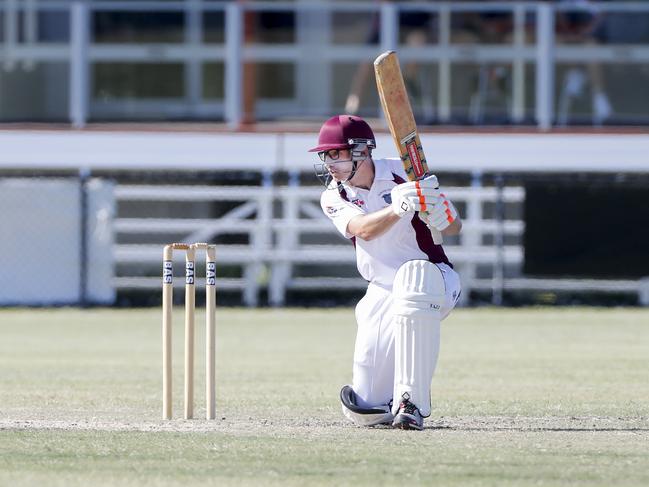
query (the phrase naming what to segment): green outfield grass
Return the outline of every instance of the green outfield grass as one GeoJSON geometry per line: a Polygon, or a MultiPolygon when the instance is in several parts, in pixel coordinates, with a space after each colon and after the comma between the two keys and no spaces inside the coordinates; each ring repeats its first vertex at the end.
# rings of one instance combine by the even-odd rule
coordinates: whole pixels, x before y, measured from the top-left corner
{"type": "MultiPolygon", "coordinates": [[[[637,309],[506,309],[457,310],[443,323],[441,356],[433,385],[433,413],[424,432],[355,428],[343,419],[338,401],[338,389],[350,380],[355,325],[352,309],[274,310],[217,310],[217,421],[161,421],[160,310],[0,310],[0,485],[18,486],[253,485],[416,485],[596,486],[649,485],[649,311],[637,309]]],[[[175,415],[181,415],[182,361],[182,312],[175,314],[175,415]]],[[[197,353],[196,416],[204,415],[202,353],[197,353]]],[[[203,351],[202,333],[197,334],[197,352],[203,351]]]]}

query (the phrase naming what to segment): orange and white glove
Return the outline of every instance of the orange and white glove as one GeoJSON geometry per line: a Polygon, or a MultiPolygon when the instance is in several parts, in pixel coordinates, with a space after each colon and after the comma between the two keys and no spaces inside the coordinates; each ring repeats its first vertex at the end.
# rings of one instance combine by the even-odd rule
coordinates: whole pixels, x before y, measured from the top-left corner
{"type": "Polygon", "coordinates": [[[432,204],[428,207],[427,213],[420,213],[421,218],[430,228],[434,228],[441,232],[449,226],[457,217],[457,211],[451,201],[442,193],[440,193],[436,201],[431,201],[432,204]]]}
{"type": "Polygon", "coordinates": [[[400,217],[415,211],[425,212],[430,210],[440,197],[439,186],[436,176],[432,175],[421,180],[402,183],[391,189],[392,211],[400,217]]]}

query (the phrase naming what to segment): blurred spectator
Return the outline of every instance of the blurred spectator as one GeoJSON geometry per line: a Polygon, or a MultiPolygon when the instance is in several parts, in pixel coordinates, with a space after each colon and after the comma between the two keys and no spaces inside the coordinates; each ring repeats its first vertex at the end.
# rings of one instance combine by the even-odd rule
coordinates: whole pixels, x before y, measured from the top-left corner
{"type": "MultiPolygon", "coordinates": [[[[361,99],[365,86],[372,71],[372,63],[362,62],[357,68],[352,80],[350,90],[345,103],[345,113],[354,115],[358,113],[360,107],[361,99]]],[[[380,35],[380,15],[377,11],[373,16],[371,23],[371,29],[367,37],[366,43],[372,45],[378,44],[380,35]]]]}
{"type": "MultiPolygon", "coordinates": [[[[462,44],[507,44],[512,42],[513,36],[513,15],[511,9],[495,11],[465,12],[454,14],[453,19],[451,39],[453,43],[462,44]]],[[[476,76],[472,81],[472,92],[469,104],[469,122],[479,124],[485,122],[485,113],[490,105],[511,108],[511,69],[509,64],[481,63],[476,76]]],[[[507,118],[506,114],[501,118],[507,118]]]]}
{"type": "Polygon", "coordinates": [[[473,43],[498,44],[510,41],[513,25],[511,10],[502,11],[482,12],[459,12],[454,14],[452,18],[452,42],[461,44],[468,43],[473,43]]]}
{"type": "MultiPolygon", "coordinates": [[[[612,107],[606,93],[603,74],[600,63],[591,62],[586,65],[586,69],[578,68],[570,68],[564,77],[560,94],[557,121],[559,125],[566,125],[570,117],[571,107],[574,101],[584,95],[587,80],[589,81],[591,90],[592,120],[594,125],[600,125],[612,115],[612,107]]],[[[575,9],[558,12],[556,19],[556,40],[558,44],[580,44],[593,45],[599,43],[603,40],[603,14],[597,11],[596,7],[587,0],[559,0],[563,4],[568,4],[575,9]]]]}
{"type": "MultiPolygon", "coordinates": [[[[427,11],[409,11],[399,13],[400,42],[409,47],[420,47],[435,40],[437,24],[436,20],[437,16],[427,11]]],[[[350,90],[345,103],[345,112],[349,114],[357,114],[360,107],[363,92],[372,73],[372,63],[361,63],[357,68],[352,81],[350,90]]],[[[402,66],[403,76],[409,92],[412,97],[419,97],[423,93],[417,78],[419,67],[418,63],[410,62],[402,66]]],[[[377,45],[380,41],[380,13],[376,12],[371,23],[371,29],[368,35],[366,43],[372,45],[377,45]]]]}

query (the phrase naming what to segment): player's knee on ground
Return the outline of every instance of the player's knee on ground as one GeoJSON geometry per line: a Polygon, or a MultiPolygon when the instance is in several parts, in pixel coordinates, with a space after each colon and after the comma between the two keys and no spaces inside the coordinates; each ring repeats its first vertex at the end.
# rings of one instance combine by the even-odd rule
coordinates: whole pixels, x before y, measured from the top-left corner
{"type": "Polygon", "coordinates": [[[343,415],[359,426],[372,426],[387,423],[391,423],[393,416],[388,405],[377,406],[372,408],[365,408],[358,406],[356,396],[351,386],[347,385],[342,388],[340,393],[343,415]]]}
{"type": "Polygon", "coordinates": [[[428,261],[419,260],[405,262],[398,270],[393,284],[395,339],[395,382],[392,411],[395,415],[402,400],[406,399],[415,404],[423,416],[430,416],[430,385],[437,361],[439,346],[440,311],[445,301],[445,284],[442,273],[436,265],[428,261]]]}

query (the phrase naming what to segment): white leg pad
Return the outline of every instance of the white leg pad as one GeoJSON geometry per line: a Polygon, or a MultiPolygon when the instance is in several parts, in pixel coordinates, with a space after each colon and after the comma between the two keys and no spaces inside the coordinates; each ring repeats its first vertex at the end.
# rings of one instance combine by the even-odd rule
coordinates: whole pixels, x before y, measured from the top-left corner
{"type": "Polygon", "coordinates": [[[393,289],[394,305],[395,377],[392,413],[397,414],[401,400],[404,396],[417,406],[423,417],[429,416],[431,412],[430,395],[430,388],[439,353],[441,310],[445,300],[445,285],[442,273],[435,264],[422,260],[413,260],[403,264],[396,273],[393,289]]]}

